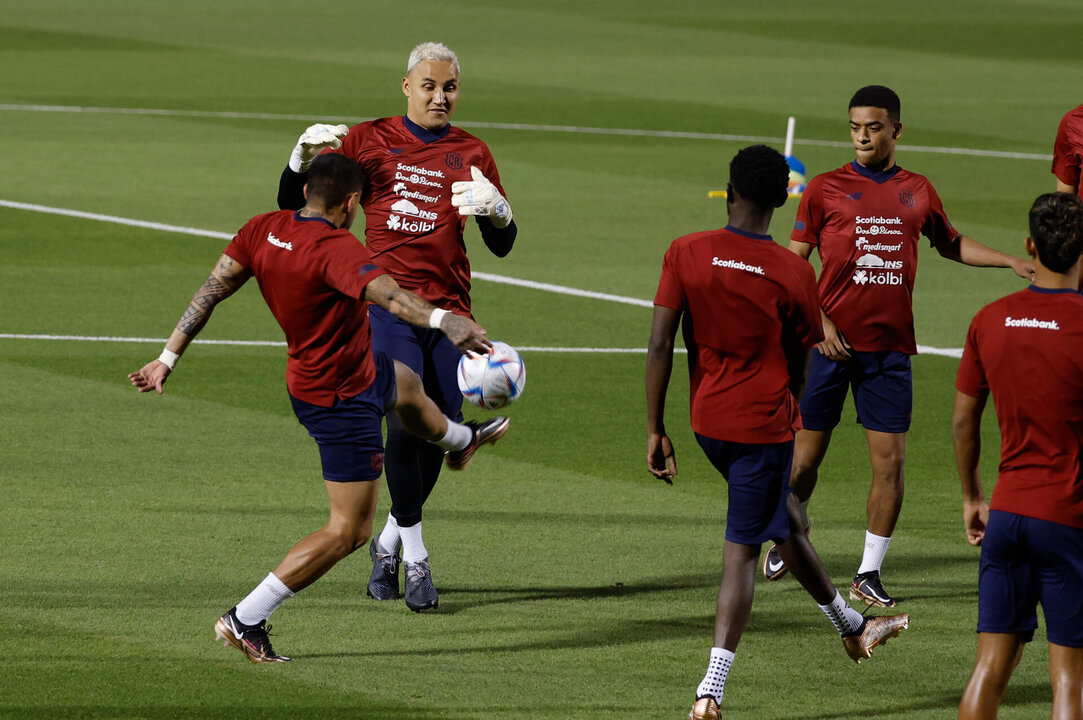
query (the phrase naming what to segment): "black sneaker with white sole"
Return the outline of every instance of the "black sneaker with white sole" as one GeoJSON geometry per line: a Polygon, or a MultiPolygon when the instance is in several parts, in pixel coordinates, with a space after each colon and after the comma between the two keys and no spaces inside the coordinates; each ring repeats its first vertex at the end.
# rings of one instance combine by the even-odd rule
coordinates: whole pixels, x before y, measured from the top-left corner
{"type": "Polygon", "coordinates": [[[400,597],[399,586],[399,575],[400,559],[397,553],[389,553],[379,545],[379,535],[375,535],[370,544],[370,555],[372,559],[373,566],[366,590],[367,595],[377,600],[394,600],[400,597]]]}
{"type": "Polygon", "coordinates": [[[428,558],[415,563],[403,562],[405,569],[405,602],[409,609],[415,612],[438,608],[439,596],[432,579],[428,558]]]}
{"type": "Polygon", "coordinates": [[[268,638],[270,627],[266,625],[266,621],[262,621],[256,625],[245,625],[238,620],[236,614],[236,606],[218,619],[215,624],[216,640],[224,641],[225,646],[232,646],[243,652],[248,659],[254,663],[289,662],[291,658],[275,653],[268,638]]]}
{"type": "Polygon", "coordinates": [[[852,582],[849,595],[851,600],[863,602],[870,606],[893,607],[898,603],[884,590],[880,577],[879,571],[870,571],[856,575],[852,582]]]}

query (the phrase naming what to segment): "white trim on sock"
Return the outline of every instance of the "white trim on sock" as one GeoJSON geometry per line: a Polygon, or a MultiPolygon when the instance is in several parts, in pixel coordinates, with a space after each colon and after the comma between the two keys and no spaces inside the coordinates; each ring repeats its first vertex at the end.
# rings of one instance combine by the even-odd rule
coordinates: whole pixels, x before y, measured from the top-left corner
{"type": "Polygon", "coordinates": [[[422,523],[418,522],[417,524],[409,527],[401,527],[399,529],[402,545],[403,559],[405,562],[414,563],[427,559],[428,553],[423,541],[422,534],[422,523]]]}
{"type": "Polygon", "coordinates": [[[473,440],[474,436],[471,428],[463,424],[457,423],[448,419],[447,422],[447,430],[444,436],[434,443],[446,450],[452,451],[465,449],[473,440]]]}
{"type": "Polygon", "coordinates": [[[378,545],[384,550],[392,554],[397,553],[400,543],[400,528],[394,516],[389,512],[386,523],[378,538],[378,545]]]}
{"type": "Polygon", "coordinates": [[[279,605],[295,594],[271,571],[257,587],[236,606],[236,617],[243,625],[257,625],[269,617],[279,605]]]}
{"type": "Polygon", "coordinates": [[[891,541],[891,537],[884,537],[875,535],[867,530],[866,535],[862,561],[857,574],[874,571],[880,571],[885,557],[891,541]]]}

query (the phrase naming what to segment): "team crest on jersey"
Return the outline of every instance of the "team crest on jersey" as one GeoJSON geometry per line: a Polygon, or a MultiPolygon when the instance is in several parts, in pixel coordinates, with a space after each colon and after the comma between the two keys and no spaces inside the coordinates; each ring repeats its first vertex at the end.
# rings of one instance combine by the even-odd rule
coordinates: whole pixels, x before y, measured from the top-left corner
{"type": "Polygon", "coordinates": [[[899,199],[901,203],[905,206],[909,208],[913,208],[915,204],[915,199],[913,194],[909,190],[904,190],[899,193],[899,199]]]}
{"type": "Polygon", "coordinates": [[[453,170],[457,170],[463,168],[463,160],[461,156],[454,152],[450,152],[445,155],[446,165],[453,170]]]}

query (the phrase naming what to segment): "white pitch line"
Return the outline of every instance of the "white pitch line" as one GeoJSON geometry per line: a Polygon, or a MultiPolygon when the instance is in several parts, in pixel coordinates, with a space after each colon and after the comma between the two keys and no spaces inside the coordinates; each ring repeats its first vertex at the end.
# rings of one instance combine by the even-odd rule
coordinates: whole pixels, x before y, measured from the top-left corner
{"type": "Polygon", "coordinates": [[[232,234],[218,232],[152,222],[94,213],[5,200],[0,199],[0,207],[5,207],[47,214],[51,214],[105,222],[161,231],[170,232],[228,240],[233,238],[232,234]]]}
{"type": "MultiPolygon", "coordinates": [[[[11,201],[0,199],[0,206],[34,212],[59,215],[149,229],[226,240],[233,239],[231,234],[188,227],[143,221],[102,214],[11,201]]],[[[653,303],[647,300],[616,295],[480,272],[474,272],[471,277],[495,283],[511,285],[557,294],[594,299],[649,308],[653,308],[653,303]]],[[[96,339],[101,341],[144,342],[150,340],[137,338],[133,339],[85,338],[81,336],[24,336],[0,334],[0,338],[23,339],[64,339],[73,340],[96,339]]],[[[919,353],[961,357],[961,349],[945,349],[923,346],[919,346],[919,353]]],[[[582,352],[646,352],[642,349],[610,349],[588,348],[579,349],[565,348],[551,351],[582,352]]],[[[265,345],[274,343],[255,341],[196,341],[211,344],[234,344],[265,345]]],[[[157,339],[153,342],[165,342],[157,339]]],[[[535,351],[544,351],[539,347],[535,351]]]]}
{"type": "MultiPolygon", "coordinates": [[[[117,336],[89,336],[50,334],[0,333],[0,340],[69,341],[76,342],[164,344],[168,338],[127,337],[117,336]]],[[[646,354],[647,348],[562,347],[550,347],[521,345],[516,348],[522,352],[559,353],[630,354],[646,354]]],[[[202,339],[194,339],[191,344],[227,346],[268,347],[287,347],[286,341],[257,341],[202,339]]],[[[686,349],[676,348],[676,353],[686,353],[686,349]]]]}
{"type": "MultiPolygon", "coordinates": [[[[333,121],[352,123],[364,122],[374,118],[354,117],[315,118],[308,115],[228,111],[207,111],[168,109],[49,105],[1,103],[0,111],[105,114],[169,117],[211,118],[294,121],[311,123],[333,121]]],[[[463,121],[454,123],[465,128],[476,128],[521,131],[644,137],[781,144],[786,138],[732,134],[653,130],[626,128],[609,128],[520,123],[480,122],[463,121]]],[[[905,151],[994,158],[1051,161],[1053,156],[1048,154],[946,147],[898,145],[898,149],[905,151]]],[[[846,148],[853,147],[849,142],[806,139],[794,139],[798,145],[846,148]]]]}
{"type": "MultiPolygon", "coordinates": [[[[164,344],[168,338],[127,337],[117,336],[87,336],[55,334],[0,333],[0,339],[17,340],[58,341],[117,343],[164,344]]],[[[602,354],[646,354],[647,348],[563,347],[554,347],[521,345],[516,348],[522,352],[602,354]]],[[[287,347],[286,341],[255,341],[216,339],[194,339],[193,344],[224,346],[267,347],[287,347]]],[[[918,353],[922,355],[934,355],[947,357],[960,358],[963,349],[939,348],[918,345],[918,353]]],[[[688,352],[683,348],[675,348],[675,352],[679,354],[688,352]]]]}

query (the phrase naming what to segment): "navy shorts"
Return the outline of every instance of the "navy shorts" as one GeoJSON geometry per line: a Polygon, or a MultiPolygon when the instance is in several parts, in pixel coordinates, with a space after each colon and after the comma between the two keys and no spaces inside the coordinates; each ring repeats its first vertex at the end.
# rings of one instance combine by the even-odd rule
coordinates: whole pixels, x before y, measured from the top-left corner
{"type": "Polygon", "coordinates": [[[454,421],[461,422],[463,418],[461,411],[463,399],[457,383],[458,362],[463,353],[440,330],[421,328],[405,322],[378,306],[369,305],[369,314],[374,349],[384,353],[410,367],[421,379],[426,393],[437,405],[444,414],[454,421]]]}
{"type": "Polygon", "coordinates": [[[979,597],[978,632],[1016,634],[1025,642],[1032,640],[1037,624],[1036,604],[1042,605],[1049,642],[1068,647],[1083,647],[1083,529],[996,510],[991,513],[982,545],[979,578],[979,597]]]}
{"type": "Polygon", "coordinates": [[[697,434],[696,438],[713,466],[724,476],[728,485],[728,503],[725,540],[746,545],[759,545],[768,540],[785,543],[789,536],[789,522],[785,503],[790,493],[789,479],[793,450],[793,441],[774,444],[747,444],[713,439],[697,434]]]}
{"type": "Polygon", "coordinates": [[[817,431],[831,430],[839,424],[848,388],[852,388],[858,423],[869,430],[890,433],[903,433],[909,431],[913,402],[911,360],[909,355],[896,351],[851,351],[851,360],[839,362],[829,360],[816,348],[812,353],[805,390],[801,398],[800,409],[804,428],[817,431]]]}
{"type": "Polygon", "coordinates": [[[379,478],[383,468],[384,455],[382,421],[386,410],[395,404],[396,384],[393,360],[381,352],[374,352],[373,357],[377,372],[373,383],[359,395],[343,400],[338,400],[329,408],[313,405],[290,396],[294,411],[299,421],[316,441],[319,448],[324,479],[333,482],[371,481],[379,478]]]}

